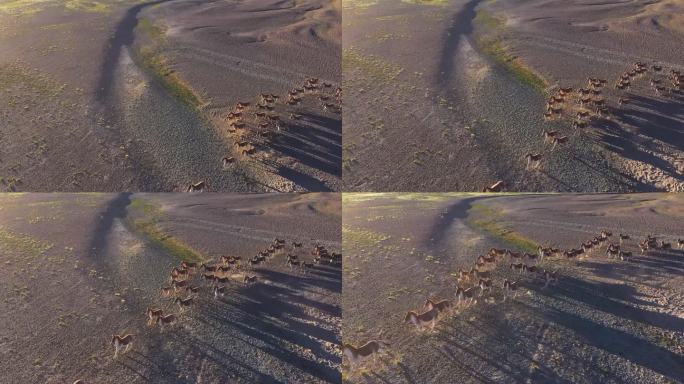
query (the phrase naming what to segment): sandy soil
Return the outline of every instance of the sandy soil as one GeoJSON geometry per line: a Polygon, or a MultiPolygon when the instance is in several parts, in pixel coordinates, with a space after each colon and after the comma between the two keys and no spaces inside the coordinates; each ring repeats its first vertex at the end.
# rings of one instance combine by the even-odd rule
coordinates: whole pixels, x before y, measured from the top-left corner
{"type": "Polygon", "coordinates": [[[214,191],[339,191],[341,179],[341,116],[336,107],[324,111],[317,99],[320,89],[294,107],[284,105],[286,93],[312,76],[331,83],[329,94],[340,85],[340,2],[320,0],[283,2],[274,0],[213,2],[143,1],[124,0],[84,2],[53,0],[36,2],[12,1],[0,4],[0,114],[2,121],[0,128],[0,175],[3,189],[37,191],[170,191],[186,189],[188,183],[206,180],[214,191]],[[257,153],[244,157],[234,145],[246,137],[229,132],[225,117],[238,101],[256,101],[260,93],[280,94],[282,105],[274,110],[285,122],[281,130],[273,130],[270,140],[251,140],[257,153]],[[221,159],[227,156],[237,160],[225,168],[221,159]],[[302,114],[303,119],[288,121],[289,113],[302,114]]]}
{"type": "Polygon", "coordinates": [[[684,189],[681,137],[683,124],[677,111],[681,109],[682,91],[657,96],[647,82],[652,77],[662,80],[670,69],[681,70],[684,64],[676,53],[684,38],[670,12],[680,6],[674,2],[600,2],[592,5],[571,1],[516,2],[510,1],[345,1],[343,48],[345,103],[343,162],[345,186],[352,191],[392,191],[411,190],[434,191],[477,191],[502,179],[511,191],[678,191],[684,189]],[[543,120],[545,99],[560,87],[584,87],[588,77],[605,78],[609,83],[604,92],[609,116],[593,117],[589,126],[579,131],[570,127],[577,105],[573,100],[566,103],[563,118],[550,121],[543,120]],[[664,66],[662,73],[651,72],[636,81],[628,92],[616,92],[611,85],[636,61],[664,66]],[[571,139],[564,148],[553,150],[543,142],[542,130],[557,130],[571,139]],[[523,156],[529,152],[543,154],[543,168],[537,172],[526,171],[523,156]],[[617,105],[620,97],[631,99],[629,104],[617,105]]]}
{"type": "Polygon", "coordinates": [[[387,343],[386,353],[374,364],[369,360],[356,371],[350,371],[345,358],[343,369],[344,381],[356,383],[451,383],[455,382],[516,383],[660,383],[683,382],[684,296],[682,289],[682,250],[676,250],[676,238],[682,238],[682,196],[662,194],[619,195],[525,195],[389,194],[349,194],[344,196],[343,221],[344,276],[342,341],[360,344],[375,338],[387,343]],[[613,232],[613,243],[618,233],[629,234],[633,240],[625,240],[622,249],[634,252],[631,262],[608,258],[604,250],[574,259],[546,258],[539,267],[558,271],[558,282],[544,289],[542,278],[510,271],[507,260],[489,269],[495,287],[469,308],[459,308],[443,315],[432,333],[401,321],[408,310],[420,310],[427,296],[454,300],[459,268],[470,269],[477,257],[494,247],[528,252],[538,244],[566,249],[576,248],[605,229],[613,232]],[[653,250],[641,256],[636,244],[649,233],[674,244],[674,250],[653,250]],[[503,302],[501,284],[504,278],[520,281],[518,297],[503,302]]]}
{"type": "Polygon", "coordinates": [[[168,283],[170,269],[182,259],[209,260],[224,255],[250,257],[267,247],[275,237],[305,243],[301,251],[293,249],[304,261],[312,257],[308,251],[317,242],[336,252],[340,250],[340,196],[332,194],[226,195],[92,194],[6,194],[0,197],[0,262],[3,277],[0,292],[5,310],[0,315],[0,346],[2,383],[63,383],[81,379],[88,383],[239,383],[340,382],[339,329],[341,325],[341,271],[338,265],[319,265],[307,274],[286,267],[284,253],[246,273],[258,275],[258,282],[250,286],[237,281],[229,283],[225,297],[214,299],[205,284],[193,279],[200,288],[193,309],[182,313],[167,299],[161,299],[159,288],[168,283]],[[163,330],[146,324],[145,308],[153,305],[180,316],[177,323],[163,330]],[[133,349],[114,360],[109,338],[122,332],[135,334],[133,349]]]}

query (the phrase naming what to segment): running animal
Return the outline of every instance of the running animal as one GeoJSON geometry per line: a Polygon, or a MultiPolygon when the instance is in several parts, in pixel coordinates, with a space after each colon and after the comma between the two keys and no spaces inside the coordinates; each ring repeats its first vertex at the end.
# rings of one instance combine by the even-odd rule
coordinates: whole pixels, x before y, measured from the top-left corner
{"type": "Polygon", "coordinates": [[[376,356],[382,353],[382,347],[381,342],[377,341],[370,341],[365,344],[359,347],[346,343],[342,347],[343,355],[347,357],[350,363],[350,368],[354,369],[357,365],[368,359],[373,359],[374,364],[376,360],[376,356]]]}
{"type": "Polygon", "coordinates": [[[420,331],[424,327],[430,325],[430,330],[434,330],[439,315],[439,311],[435,308],[432,309],[427,311],[419,314],[414,311],[409,311],[406,315],[404,319],[404,323],[411,323],[415,325],[420,331]]]}
{"type": "Polygon", "coordinates": [[[110,343],[114,346],[115,350],[114,358],[117,358],[120,348],[124,347],[124,353],[126,353],[132,345],[133,340],[134,336],[133,334],[127,334],[123,335],[113,335],[110,343]]]}

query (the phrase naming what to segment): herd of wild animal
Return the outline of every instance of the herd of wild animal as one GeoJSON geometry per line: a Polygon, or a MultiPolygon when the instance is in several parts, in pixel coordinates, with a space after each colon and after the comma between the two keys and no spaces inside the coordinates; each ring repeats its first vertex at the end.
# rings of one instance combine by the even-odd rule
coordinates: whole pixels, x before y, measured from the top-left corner
{"type": "MultiPolygon", "coordinates": [[[[291,269],[305,273],[309,270],[314,269],[316,264],[340,265],[342,257],[340,253],[329,252],[326,247],[318,244],[314,245],[310,253],[311,257],[311,262],[304,261],[297,255],[303,247],[303,242],[292,242],[289,246],[285,240],[276,238],[269,246],[244,262],[240,256],[223,256],[217,261],[199,264],[185,261],[171,270],[168,284],[160,288],[160,298],[169,300],[178,307],[178,312],[166,314],[166,310],[158,307],[147,307],[145,314],[148,326],[158,326],[163,333],[164,328],[182,320],[182,314],[193,309],[202,293],[216,300],[226,295],[230,282],[248,284],[257,283],[258,276],[247,272],[261,264],[266,263],[280,255],[286,255],[286,265],[291,269]]],[[[125,353],[131,348],[135,335],[124,333],[111,336],[111,343],[114,348],[114,356],[116,359],[122,347],[125,353]]]]}
{"type": "MultiPolygon", "coordinates": [[[[340,87],[334,87],[332,83],[309,77],[301,87],[296,87],[289,91],[285,100],[281,102],[281,97],[275,94],[261,93],[257,102],[238,101],[231,111],[225,118],[228,124],[227,131],[232,138],[239,155],[246,156],[256,155],[258,147],[264,147],[292,124],[302,119],[303,115],[292,109],[310,100],[324,111],[341,114],[342,91],[340,87]]],[[[187,185],[186,192],[200,192],[209,188],[208,182],[204,180],[187,185]]],[[[237,161],[235,156],[228,155],[221,159],[224,169],[228,168],[237,161]]]]}
{"type": "MultiPolygon", "coordinates": [[[[439,319],[454,313],[453,310],[464,310],[476,304],[479,298],[491,303],[496,302],[494,291],[498,286],[501,291],[501,299],[503,303],[509,298],[515,298],[520,289],[521,283],[529,285],[538,282],[542,289],[558,282],[557,270],[544,269],[543,265],[548,264],[552,260],[560,258],[572,259],[583,255],[587,257],[604,255],[608,257],[628,261],[633,257],[632,252],[622,249],[623,245],[632,239],[629,235],[619,234],[616,240],[611,232],[603,230],[600,234],[581,244],[579,248],[566,249],[538,246],[537,253],[517,252],[507,249],[492,248],[487,254],[478,257],[474,266],[467,270],[459,269],[454,304],[452,300],[432,297],[428,297],[421,308],[406,313],[403,319],[405,323],[415,325],[420,332],[425,328],[434,329],[439,319]],[[497,284],[493,280],[492,272],[498,267],[507,268],[515,275],[527,277],[528,281],[524,282],[505,279],[497,284]]],[[[376,357],[386,352],[389,344],[380,340],[371,340],[360,346],[346,343],[342,346],[344,356],[348,359],[350,369],[354,369],[370,358],[375,363],[376,357]]],[[[642,255],[652,250],[671,250],[673,244],[648,234],[645,239],[637,243],[642,255]]],[[[684,250],[684,239],[678,239],[676,245],[679,250],[684,250]]]]}
{"type": "MultiPolygon", "coordinates": [[[[604,94],[607,80],[592,77],[588,78],[585,87],[577,89],[561,87],[547,100],[543,117],[545,121],[556,120],[566,118],[572,121],[571,125],[576,135],[583,129],[590,127],[592,123],[598,122],[602,119],[609,119],[621,107],[631,102],[628,92],[635,84],[648,81],[648,85],[656,97],[666,97],[681,93],[681,82],[683,78],[681,72],[673,68],[668,71],[658,64],[648,65],[642,62],[634,62],[632,67],[622,73],[615,82],[614,86],[617,99],[614,105],[610,105],[604,94]]],[[[550,146],[549,155],[542,152],[527,152],[524,157],[526,171],[535,171],[541,169],[543,161],[558,147],[564,146],[570,142],[572,133],[555,130],[542,130],[542,136],[545,144],[550,146]]],[[[505,187],[504,181],[498,181],[494,185],[484,187],[483,192],[501,192],[505,187]]]]}

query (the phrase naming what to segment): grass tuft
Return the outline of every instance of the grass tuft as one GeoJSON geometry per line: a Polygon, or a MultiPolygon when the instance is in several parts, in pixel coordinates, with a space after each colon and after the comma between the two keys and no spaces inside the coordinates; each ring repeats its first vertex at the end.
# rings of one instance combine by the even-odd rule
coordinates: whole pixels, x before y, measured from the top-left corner
{"type": "Polygon", "coordinates": [[[504,243],[510,248],[518,249],[524,252],[535,253],[538,247],[538,243],[509,228],[502,225],[500,220],[502,216],[501,211],[486,205],[478,204],[473,204],[471,208],[468,212],[468,218],[467,223],[472,228],[480,231],[504,243]]]}
{"type": "Polygon", "coordinates": [[[202,103],[201,97],[195,93],[192,89],[171,67],[168,57],[161,53],[165,40],[166,33],[165,28],[155,23],[146,17],[139,20],[136,31],[144,35],[152,42],[151,46],[145,47],[137,47],[134,52],[138,60],[144,68],[154,76],[168,92],[185,104],[197,109],[202,103]]]}
{"type": "Polygon", "coordinates": [[[519,58],[511,54],[499,38],[481,38],[477,40],[479,45],[483,52],[497,62],[501,64],[518,79],[523,83],[528,85],[538,90],[544,90],[547,86],[547,82],[540,76],[533,71],[519,58]]]}
{"type": "Polygon", "coordinates": [[[14,254],[19,251],[22,256],[33,256],[31,257],[41,256],[54,247],[54,244],[42,240],[36,239],[28,235],[12,232],[0,227],[0,250],[14,254]]]}
{"type": "Polygon", "coordinates": [[[140,199],[133,199],[129,208],[142,214],[143,218],[133,219],[130,223],[134,231],[143,237],[153,245],[161,249],[175,257],[185,261],[194,262],[202,262],[207,260],[207,257],[183,241],[172,236],[164,231],[158,223],[163,216],[161,209],[157,206],[140,199]]]}
{"type": "Polygon", "coordinates": [[[478,9],[474,21],[475,25],[479,27],[476,39],[477,44],[485,55],[489,56],[493,60],[499,63],[523,83],[528,85],[542,92],[547,86],[546,80],[536,73],[530,68],[518,57],[510,53],[509,48],[502,42],[501,32],[506,24],[505,20],[483,9],[478,9]]]}

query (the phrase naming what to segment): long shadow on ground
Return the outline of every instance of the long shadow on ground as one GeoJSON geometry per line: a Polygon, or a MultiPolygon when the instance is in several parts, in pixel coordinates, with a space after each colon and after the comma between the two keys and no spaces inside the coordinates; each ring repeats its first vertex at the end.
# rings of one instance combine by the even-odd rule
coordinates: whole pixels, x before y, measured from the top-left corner
{"type": "Polygon", "coordinates": [[[138,23],[138,14],[147,7],[166,2],[171,0],[158,0],[136,5],[127,10],[124,16],[117,25],[113,36],[108,42],[96,90],[96,97],[99,102],[104,103],[111,92],[114,76],[121,54],[123,48],[132,44],[135,37],[134,31],[138,23]]]}

